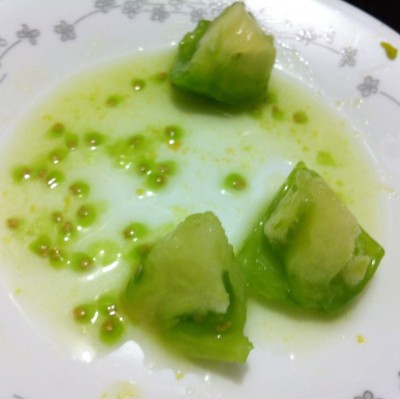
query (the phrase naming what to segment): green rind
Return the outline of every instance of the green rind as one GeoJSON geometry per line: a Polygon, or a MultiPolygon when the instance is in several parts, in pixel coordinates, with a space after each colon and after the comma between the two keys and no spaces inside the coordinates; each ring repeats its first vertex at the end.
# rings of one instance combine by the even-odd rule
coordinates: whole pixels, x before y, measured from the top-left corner
{"type": "Polygon", "coordinates": [[[183,319],[172,328],[168,330],[163,331],[163,337],[169,345],[183,353],[188,357],[207,360],[214,360],[228,362],[235,362],[244,363],[247,359],[248,355],[252,348],[252,344],[249,340],[243,333],[246,320],[246,297],[243,277],[238,269],[236,269],[225,275],[226,286],[229,293],[230,301],[230,305],[226,314],[221,317],[211,315],[209,322],[201,324],[195,323],[188,319],[183,319]]]}

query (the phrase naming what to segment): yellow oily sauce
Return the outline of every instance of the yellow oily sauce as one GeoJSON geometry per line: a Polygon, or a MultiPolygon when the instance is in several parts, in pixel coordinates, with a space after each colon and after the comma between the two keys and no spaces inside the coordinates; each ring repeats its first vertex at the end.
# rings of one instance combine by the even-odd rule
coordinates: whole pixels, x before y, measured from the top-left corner
{"type": "MultiPolygon", "coordinates": [[[[132,253],[166,233],[191,213],[211,210],[219,217],[234,248],[239,247],[259,212],[270,199],[295,164],[301,160],[324,176],[357,217],[361,225],[375,237],[379,232],[379,181],[361,140],[330,110],[279,71],[273,73],[267,101],[256,109],[236,112],[177,91],[170,86],[167,76],[174,55],[169,52],[160,54],[143,54],[89,71],[71,78],[28,113],[3,151],[0,170],[0,245],[1,267],[7,277],[6,286],[39,331],[51,335],[76,356],[89,361],[99,351],[110,347],[100,331],[107,326],[107,312],[119,311],[114,306],[135,269],[132,253]],[[75,318],[84,316],[80,304],[104,306],[104,312],[95,312],[89,324],[78,323],[75,318]]],[[[122,313],[118,344],[136,336],[122,313]]]]}

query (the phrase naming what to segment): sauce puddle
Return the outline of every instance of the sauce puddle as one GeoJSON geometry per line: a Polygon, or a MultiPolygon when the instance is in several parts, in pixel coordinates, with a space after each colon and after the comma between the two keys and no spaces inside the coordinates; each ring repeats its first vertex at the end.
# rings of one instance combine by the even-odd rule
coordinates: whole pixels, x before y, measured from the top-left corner
{"type": "Polygon", "coordinates": [[[174,90],[167,81],[173,53],[159,54],[145,54],[83,73],[70,79],[26,116],[1,157],[0,180],[2,206],[0,210],[1,265],[7,278],[7,286],[21,308],[34,320],[38,329],[55,336],[77,357],[86,361],[130,339],[140,337],[119,308],[119,297],[135,270],[140,252],[192,213],[211,210],[219,217],[234,248],[239,248],[259,212],[270,199],[296,163],[301,160],[324,176],[366,229],[374,236],[379,229],[379,182],[363,144],[342,120],[278,71],[274,71],[265,105],[245,112],[234,112],[174,90]]]}

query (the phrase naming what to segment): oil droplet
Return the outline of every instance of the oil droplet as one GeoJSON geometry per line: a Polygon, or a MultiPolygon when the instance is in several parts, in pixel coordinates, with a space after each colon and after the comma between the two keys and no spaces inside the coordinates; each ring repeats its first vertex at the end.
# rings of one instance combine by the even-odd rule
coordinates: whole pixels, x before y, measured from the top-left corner
{"type": "Polygon", "coordinates": [[[78,135],[71,133],[70,133],[66,135],[65,140],[65,144],[67,148],[71,151],[76,151],[79,143],[79,139],[78,135]]]}
{"type": "Polygon", "coordinates": [[[124,332],[124,323],[123,318],[116,315],[111,315],[102,323],[100,331],[100,339],[106,344],[110,345],[114,344],[120,340],[124,332]]]}
{"type": "Polygon", "coordinates": [[[77,181],[73,183],[72,183],[69,188],[72,195],[77,196],[75,197],[82,198],[88,196],[89,192],[90,192],[90,188],[89,184],[86,183],[81,181],[77,181]]]}
{"type": "Polygon", "coordinates": [[[48,174],[45,180],[46,183],[49,189],[54,189],[58,187],[65,179],[64,174],[58,171],[53,171],[48,174]]]}
{"type": "Polygon", "coordinates": [[[183,129],[178,126],[167,126],[164,130],[164,139],[167,145],[172,149],[177,149],[181,146],[182,140],[184,133],[183,134],[183,129]]]}
{"type": "Polygon", "coordinates": [[[94,267],[94,262],[93,258],[86,254],[81,252],[77,252],[77,253],[72,254],[70,262],[72,269],[79,272],[84,272],[94,267]]]}
{"type": "Polygon", "coordinates": [[[66,158],[68,154],[66,149],[60,148],[58,148],[53,150],[48,154],[48,158],[51,163],[55,165],[59,164],[62,161],[66,158]]]}
{"type": "Polygon", "coordinates": [[[55,138],[59,137],[63,135],[65,131],[65,127],[63,123],[59,122],[57,122],[50,128],[48,133],[49,137],[55,138]]]}
{"type": "Polygon", "coordinates": [[[145,140],[144,136],[140,134],[135,134],[127,140],[128,148],[129,149],[133,150],[138,148],[142,146],[145,140]]]}
{"type": "Polygon", "coordinates": [[[276,121],[283,121],[285,117],[284,111],[281,109],[276,105],[274,105],[272,109],[272,118],[276,121]]]}
{"type": "Polygon", "coordinates": [[[6,224],[9,230],[15,230],[19,228],[21,224],[21,220],[17,218],[9,218],[8,220],[7,218],[6,224]]]}
{"type": "Polygon", "coordinates": [[[168,180],[167,176],[163,174],[157,173],[153,173],[149,174],[146,181],[149,188],[155,190],[161,189],[163,187],[167,184],[168,180]]]}
{"type": "Polygon", "coordinates": [[[118,307],[116,298],[110,295],[105,294],[98,298],[97,303],[98,301],[98,306],[100,313],[104,316],[115,316],[117,313],[118,307]]]}
{"type": "Polygon", "coordinates": [[[124,238],[129,240],[136,241],[143,237],[147,234],[148,230],[145,224],[137,222],[136,222],[129,224],[123,231],[123,236],[124,238]]]}
{"type": "Polygon", "coordinates": [[[78,222],[79,226],[83,227],[87,227],[91,225],[95,222],[97,215],[97,213],[95,207],[89,204],[85,204],[87,205],[83,205],[77,210],[76,215],[78,222]]]}
{"type": "Polygon", "coordinates": [[[385,50],[387,58],[391,60],[395,60],[397,57],[398,53],[398,49],[394,47],[394,46],[387,42],[381,42],[380,44],[383,49],[385,50]]]}
{"type": "Polygon", "coordinates": [[[292,116],[293,122],[294,122],[298,124],[305,124],[308,122],[308,118],[307,114],[303,111],[297,111],[293,113],[293,118],[292,116]]]}
{"type": "Polygon", "coordinates": [[[116,95],[111,95],[107,98],[105,102],[106,106],[112,108],[118,106],[122,101],[123,103],[123,96],[115,94],[116,95]]]}
{"type": "Polygon", "coordinates": [[[361,345],[365,343],[365,339],[363,335],[359,334],[358,336],[357,334],[357,343],[361,345]]]}
{"type": "Polygon", "coordinates": [[[168,77],[168,73],[166,72],[159,72],[152,77],[152,81],[155,83],[162,83],[166,81],[168,77]]]}
{"type": "Polygon", "coordinates": [[[99,149],[97,148],[103,144],[105,140],[105,136],[101,133],[97,132],[90,132],[85,135],[84,140],[86,145],[89,149],[93,151],[99,149]]]}
{"type": "Polygon", "coordinates": [[[155,165],[154,161],[145,159],[138,162],[135,169],[137,174],[142,176],[151,174],[154,169],[155,165]]]}
{"type": "Polygon", "coordinates": [[[156,166],[157,171],[161,174],[164,175],[171,175],[175,173],[177,168],[176,165],[176,163],[172,161],[163,161],[165,162],[158,163],[156,166]]]}
{"type": "Polygon", "coordinates": [[[329,151],[321,151],[323,150],[319,151],[318,152],[316,156],[316,160],[319,165],[326,166],[336,166],[336,164],[335,160],[332,155],[329,151]]]}
{"type": "Polygon", "coordinates": [[[98,316],[98,312],[95,305],[91,303],[85,303],[87,304],[83,304],[76,306],[73,310],[73,317],[76,322],[83,324],[93,324],[98,316]]]}
{"type": "Polygon", "coordinates": [[[247,182],[245,178],[241,175],[237,173],[231,173],[225,177],[223,184],[224,188],[228,190],[239,191],[244,190],[247,186],[247,182]]]}
{"type": "Polygon", "coordinates": [[[88,251],[91,255],[96,263],[101,266],[112,266],[110,265],[116,266],[121,255],[121,251],[118,244],[111,240],[98,240],[89,245],[88,251]]]}
{"type": "Polygon", "coordinates": [[[67,262],[67,258],[63,250],[57,247],[56,247],[49,249],[49,256],[48,254],[50,264],[55,267],[60,267],[64,266],[67,262]]]}
{"type": "Polygon", "coordinates": [[[133,79],[131,85],[132,83],[133,90],[136,92],[140,91],[144,89],[146,85],[145,81],[142,79],[133,79]]]}
{"type": "Polygon", "coordinates": [[[22,165],[24,166],[19,166],[15,168],[12,172],[12,177],[14,182],[17,183],[28,180],[32,177],[32,168],[26,165],[22,165]]]}
{"type": "Polygon", "coordinates": [[[182,380],[185,376],[185,372],[181,370],[178,370],[175,375],[176,379],[178,380],[182,380]]]}
{"type": "Polygon", "coordinates": [[[49,238],[45,236],[40,236],[32,242],[29,246],[30,250],[38,256],[41,257],[46,258],[48,255],[49,251],[51,247],[51,243],[49,238]]]}

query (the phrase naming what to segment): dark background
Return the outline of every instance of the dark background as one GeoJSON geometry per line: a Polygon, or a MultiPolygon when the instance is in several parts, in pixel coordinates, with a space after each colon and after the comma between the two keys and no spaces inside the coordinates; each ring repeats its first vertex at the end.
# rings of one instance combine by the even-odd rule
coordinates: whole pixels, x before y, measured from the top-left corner
{"type": "Polygon", "coordinates": [[[400,2],[397,0],[346,0],[346,2],[351,4],[373,16],[383,22],[390,27],[400,33],[400,2]]]}

